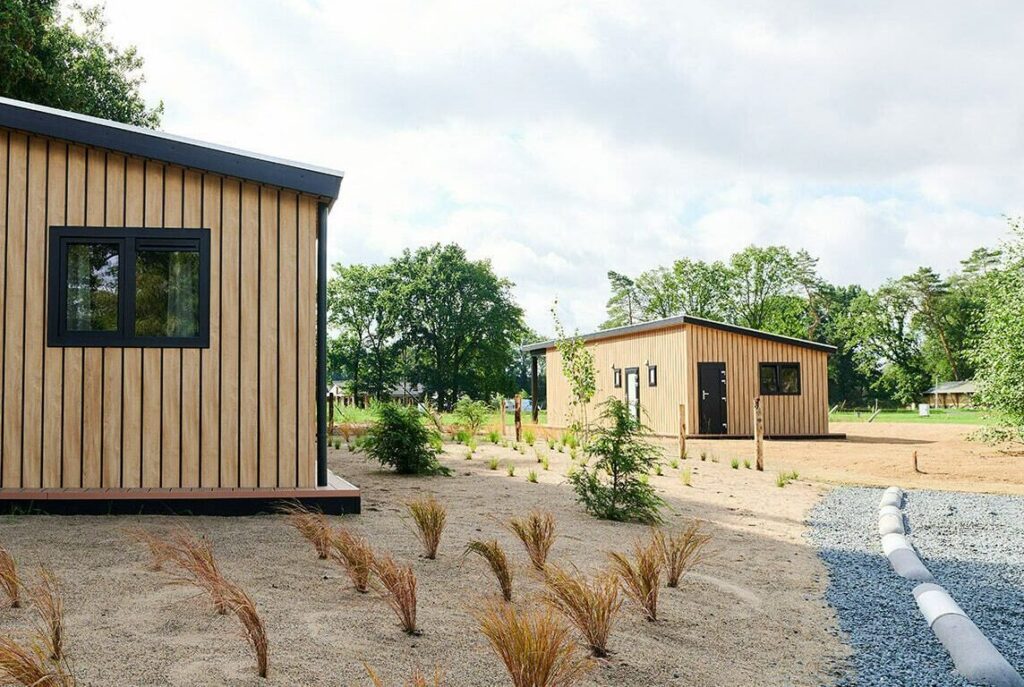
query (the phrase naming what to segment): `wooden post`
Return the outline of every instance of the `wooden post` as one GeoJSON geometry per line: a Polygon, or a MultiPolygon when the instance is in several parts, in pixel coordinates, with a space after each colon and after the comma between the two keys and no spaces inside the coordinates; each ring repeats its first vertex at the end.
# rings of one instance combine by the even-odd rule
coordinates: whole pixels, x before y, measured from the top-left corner
{"type": "Polygon", "coordinates": [[[328,435],[330,436],[334,434],[334,422],[335,416],[334,407],[335,395],[331,392],[327,394],[329,426],[328,427],[328,435]]]}
{"type": "Polygon", "coordinates": [[[499,398],[499,416],[501,436],[504,438],[506,435],[506,418],[505,403],[505,399],[503,396],[499,398]]]}
{"type": "Polygon", "coordinates": [[[517,393],[514,398],[514,412],[515,434],[515,439],[517,443],[521,441],[522,421],[521,415],[522,401],[521,394],[517,393]]]}
{"type": "Polygon", "coordinates": [[[918,461],[918,453],[915,449],[913,452],[913,464],[914,472],[920,474],[921,472],[919,468],[918,461]]]}
{"type": "Polygon", "coordinates": [[[531,413],[533,425],[539,423],[539,407],[538,403],[539,387],[539,371],[538,356],[535,355],[531,357],[531,413]]]}
{"type": "Polygon", "coordinates": [[[753,401],[755,447],[756,457],[756,468],[759,472],[764,470],[763,457],[764,425],[763,410],[760,396],[756,396],[753,401]]]}
{"type": "Polygon", "coordinates": [[[679,459],[682,460],[686,459],[686,408],[685,404],[679,404],[679,459]]]}

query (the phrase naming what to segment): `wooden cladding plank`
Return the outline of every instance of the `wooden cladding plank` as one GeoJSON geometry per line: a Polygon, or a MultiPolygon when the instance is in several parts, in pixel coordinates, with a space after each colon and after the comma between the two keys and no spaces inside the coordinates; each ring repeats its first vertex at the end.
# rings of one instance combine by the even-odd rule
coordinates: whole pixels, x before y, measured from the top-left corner
{"type": "MultiPolygon", "coordinates": [[[[82,445],[82,486],[87,488],[102,487],[103,459],[103,427],[105,408],[103,403],[104,393],[104,379],[103,372],[104,358],[102,348],[85,348],[83,354],[81,407],[82,445]]],[[[102,227],[105,221],[106,205],[106,154],[101,151],[86,149],[85,223],[91,227],[102,227]]]]}
{"type": "MultiPolygon", "coordinates": [[[[143,414],[143,350],[136,348],[123,349],[122,448],[122,487],[141,487],[143,482],[142,442],[143,414]]],[[[125,175],[125,225],[137,227],[145,225],[145,196],[146,177],[145,162],[132,158],[127,160],[125,175]]]]}
{"type": "Polygon", "coordinates": [[[22,371],[23,400],[21,425],[23,431],[21,460],[22,466],[22,487],[42,487],[42,413],[43,395],[42,391],[43,349],[43,318],[38,315],[44,312],[46,227],[48,164],[49,160],[46,139],[33,137],[29,142],[28,192],[26,230],[24,326],[23,341],[24,356],[22,371]]]}
{"type": "MultiPolygon", "coordinates": [[[[123,479],[122,473],[123,465],[122,461],[123,383],[124,374],[123,367],[124,351],[120,348],[103,348],[102,353],[102,440],[101,482],[104,487],[121,487],[123,479]]],[[[106,156],[105,175],[105,208],[102,226],[125,226],[125,176],[127,160],[124,156],[110,153],[106,156]]]]}
{"type": "Polygon", "coordinates": [[[3,404],[2,487],[21,487],[22,394],[24,300],[25,248],[27,220],[27,189],[29,170],[28,137],[20,134],[11,134],[9,143],[7,217],[4,276],[5,283],[3,348],[4,352],[2,400],[3,404]]]}
{"type": "MultiPolygon", "coordinates": [[[[62,348],[44,346],[43,358],[41,427],[43,433],[41,445],[42,487],[54,488],[63,486],[62,477],[62,405],[64,390],[63,366],[64,352],[62,348]]],[[[66,144],[54,141],[50,143],[48,155],[47,201],[45,233],[49,231],[48,226],[59,226],[65,224],[66,192],[66,180],[68,149],[66,144]]],[[[48,257],[49,242],[47,235],[44,239],[44,255],[48,257]]],[[[46,280],[44,276],[44,304],[48,296],[46,280]]],[[[45,317],[40,317],[40,325],[45,331],[45,317]]]]}
{"type": "Polygon", "coordinates": [[[259,467],[258,482],[261,487],[276,487],[278,478],[278,372],[279,368],[278,347],[278,193],[272,189],[263,187],[260,192],[258,235],[259,246],[258,259],[259,288],[258,299],[258,391],[252,411],[258,413],[259,467]]]}
{"type": "MultiPolygon", "coordinates": [[[[16,186],[12,188],[10,168],[13,139],[18,136],[4,129],[0,142],[2,157],[0,161],[0,209],[3,213],[5,229],[0,234],[0,254],[6,266],[8,238],[13,221],[10,214],[10,197],[19,193],[16,186]]],[[[3,438],[4,416],[2,371],[6,369],[6,353],[4,344],[6,340],[6,319],[4,311],[6,304],[6,272],[4,268],[0,273],[0,487],[12,486],[5,479],[6,472],[4,464],[3,438]]]]}
{"type": "MultiPolygon", "coordinates": [[[[181,487],[182,468],[181,435],[182,431],[181,418],[182,387],[181,370],[181,348],[160,349],[161,355],[161,487],[181,487]]],[[[184,194],[184,172],[182,168],[168,166],[164,170],[163,216],[161,226],[165,228],[178,228],[182,227],[184,194]]]]}
{"type": "Polygon", "coordinates": [[[200,482],[203,487],[221,486],[220,443],[221,428],[220,397],[220,358],[222,341],[220,324],[221,260],[223,236],[221,222],[221,178],[213,175],[204,175],[202,182],[203,195],[201,225],[211,230],[210,348],[200,351],[201,384],[200,409],[200,482]]]}
{"type": "Polygon", "coordinates": [[[316,204],[310,199],[302,197],[299,204],[299,256],[298,265],[300,281],[298,306],[299,310],[298,348],[299,354],[299,382],[298,386],[299,432],[298,438],[299,458],[298,478],[300,487],[315,486],[316,454],[315,431],[315,292],[316,204]]]}
{"type": "Polygon", "coordinates": [[[240,344],[239,333],[240,309],[240,241],[241,191],[239,182],[232,180],[223,180],[222,192],[221,280],[219,285],[221,302],[220,321],[222,346],[220,352],[219,375],[220,399],[220,463],[222,487],[239,487],[240,449],[239,424],[241,408],[239,400],[239,360],[240,344]]]}
{"type": "MultiPolygon", "coordinates": [[[[181,487],[200,487],[200,397],[202,390],[202,379],[200,375],[200,350],[194,348],[180,349],[180,429],[181,487]]],[[[188,228],[199,228],[202,220],[203,186],[200,173],[190,170],[184,173],[184,182],[181,224],[188,228]]]]}
{"type": "Polygon", "coordinates": [[[260,201],[259,186],[243,182],[241,209],[243,234],[241,242],[240,286],[239,377],[240,487],[258,487],[260,458],[259,427],[259,406],[262,401],[259,396],[259,293],[259,240],[253,229],[257,227],[260,217],[260,201]]]}
{"type": "Polygon", "coordinates": [[[278,484],[283,487],[294,487],[298,485],[297,464],[297,446],[298,356],[298,298],[299,294],[298,249],[299,234],[298,226],[299,199],[297,194],[281,193],[280,205],[279,258],[280,269],[278,282],[279,324],[279,362],[278,427],[279,446],[278,459],[278,484]]]}
{"type": "MultiPolygon", "coordinates": [[[[142,350],[141,372],[142,404],[141,421],[139,426],[142,452],[142,487],[161,487],[162,483],[162,397],[163,363],[161,349],[147,348],[142,350]]],[[[163,226],[164,194],[164,165],[146,161],[144,168],[143,226],[156,228],[163,226]]]]}

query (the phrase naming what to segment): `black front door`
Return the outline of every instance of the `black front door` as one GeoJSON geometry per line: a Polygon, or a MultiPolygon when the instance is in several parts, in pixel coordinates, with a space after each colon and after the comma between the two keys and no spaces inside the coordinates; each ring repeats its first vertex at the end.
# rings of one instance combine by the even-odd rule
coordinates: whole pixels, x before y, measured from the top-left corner
{"type": "Polygon", "coordinates": [[[725,434],[727,430],[726,378],[726,367],[724,363],[698,363],[699,434],[725,434]]]}
{"type": "Polygon", "coordinates": [[[637,421],[640,421],[640,385],[639,368],[633,368],[625,369],[625,384],[626,402],[630,412],[637,421]]]}

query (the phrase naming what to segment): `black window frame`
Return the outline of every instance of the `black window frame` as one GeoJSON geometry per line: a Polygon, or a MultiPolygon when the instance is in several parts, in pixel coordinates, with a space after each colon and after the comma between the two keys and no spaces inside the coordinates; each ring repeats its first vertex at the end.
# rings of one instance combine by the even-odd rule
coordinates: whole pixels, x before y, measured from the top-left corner
{"type": "Polygon", "coordinates": [[[657,365],[647,364],[647,381],[649,387],[657,387],[657,365]]]}
{"type": "Polygon", "coordinates": [[[132,227],[120,228],[69,226],[54,226],[50,228],[47,286],[47,346],[52,347],[190,348],[208,348],[210,324],[210,230],[206,228],[169,229],[132,227]],[[142,251],[199,251],[199,333],[192,337],[160,336],[139,336],[134,334],[136,294],[136,253],[142,251]],[[77,244],[115,244],[119,246],[118,267],[118,329],[112,332],[68,331],[67,326],[67,246],[77,244]]]}
{"type": "Polygon", "coordinates": [[[617,368],[613,366],[613,388],[622,388],[623,383],[622,368],[617,368]]]}
{"type": "Polygon", "coordinates": [[[758,375],[760,395],[765,396],[799,396],[802,392],[802,376],[801,367],[799,362],[760,362],[758,369],[758,375]],[[797,386],[796,391],[783,391],[782,386],[782,369],[795,369],[797,376],[797,386]],[[774,370],[774,375],[776,390],[766,389],[762,375],[762,371],[767,368],[774,370]]]}

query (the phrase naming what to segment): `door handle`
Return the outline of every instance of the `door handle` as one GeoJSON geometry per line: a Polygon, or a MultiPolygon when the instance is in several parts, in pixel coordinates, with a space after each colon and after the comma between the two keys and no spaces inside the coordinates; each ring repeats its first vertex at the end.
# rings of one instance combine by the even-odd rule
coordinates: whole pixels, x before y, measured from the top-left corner
{"type": "Polygon", "coordinates": [[[702,390],[702,397],[701,395],[702,400],[706,399],[709,395],[709,393],[705,391],[702,390]]]}

